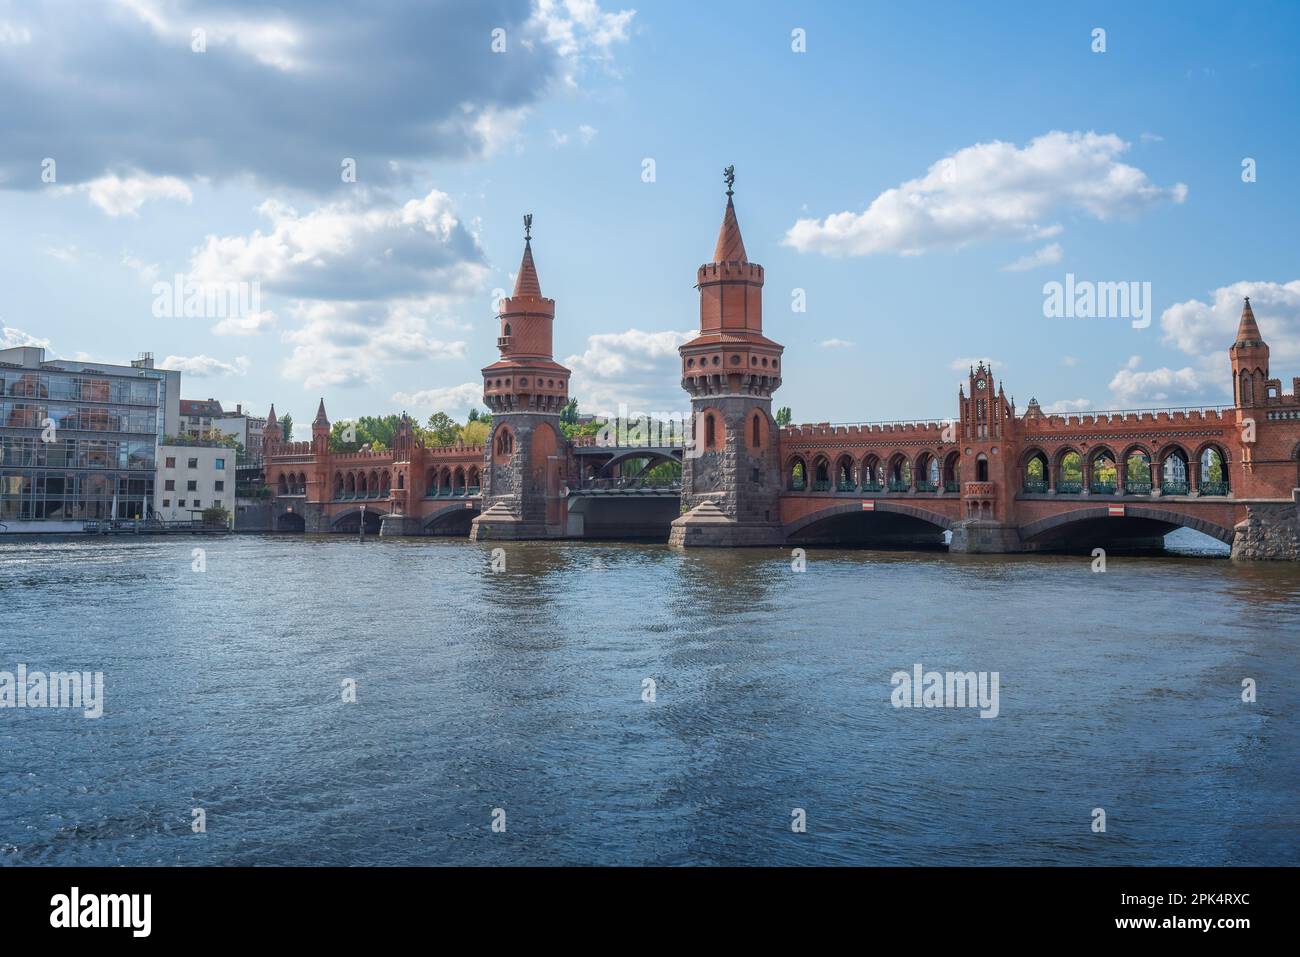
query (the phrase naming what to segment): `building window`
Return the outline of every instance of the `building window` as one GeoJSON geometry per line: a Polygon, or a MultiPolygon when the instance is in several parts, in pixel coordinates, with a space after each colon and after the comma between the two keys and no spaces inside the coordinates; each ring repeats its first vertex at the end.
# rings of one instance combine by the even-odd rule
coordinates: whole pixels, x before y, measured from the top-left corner
{"type": "Polygon", "coordinates": [[[170,499],[164,499],[161,505],[165,508],[170,507],[170,499]]]}
{"type": "Polygon", "coordinates": [[[220,470],[225,470],[225,458],[215,458],[215,469],[220,470]]]}
{"type": "Polygon", "coordinates": [[[194,469],[198,468],[198,458],[189,458],[187,467],[190,469],[194,469]]]}
{"type": "Polygon", "coordinates": [[[197,480],[189,480],[187,483],[187,491],[197,491],[197,480]]]}
{"type": "Polygon", "coordinates": [[[178,507],[182,508],[186,508],[186,500],[182,499],[178,501],[178,507]]]}
{"type": "Polygon", "coordinates": [[[224,481],[218,479],[215,483],[215,492],[224,492],[224,481]]]}
{"type": "Polygon", "coordinates": [[[173,457],[167,457],[165,461],[165,467],[169,469],[174,469],[176,466],[176,459],[173,457]]]}
{"type": "Polygon", "coordinates": [[[175,491],[175,480],[167,479],[165,482],[165,491],[175,491]]]}

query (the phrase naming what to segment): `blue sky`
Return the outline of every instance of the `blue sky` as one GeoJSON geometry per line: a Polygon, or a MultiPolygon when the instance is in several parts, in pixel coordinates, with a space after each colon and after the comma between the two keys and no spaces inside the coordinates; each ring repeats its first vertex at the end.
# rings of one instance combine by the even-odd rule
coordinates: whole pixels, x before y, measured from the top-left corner
{"type": "Polygon", "coordinates": [[[337,4],[129,1],[70,16],[71,3],[0,3],[0,129],[0,324],[6,344],[41,340],[57,355],[124,361],[145,349],[185,370],[184,395],[291,411],[304,426],[322,394],[334,419],[402,410],[462,414],[477,399],[479,368],[496,359],[493,290],[510,288],[521,251],[521,214],[534,213],[534,248],[544,293],[557,299],[556,357],[575,367],[574,390],[584,408],[682,409],[675,348],[697,323],[694,269],[711,254],[724,202],[721,167],[736,164],[736,204],[750,258],[766,266],[765,329],[788,348],[779,400],[803,422],[952,415],[961,364],[987,356],[1022,409],[1031,396],[1062,411],[1226,402],[1226,356],[1243,294],[1250,294],[1283,383],[1300,374],[1300,264],[1296,241],[1300,13],[1294,4],[715,4],[516,0],[391,6],[383,16],[337,4]],[[1044,318],[1044,283],[1076,279],[1151,283],[1152,320],[1044,318]],[[242,319],[154,317],[154,284],[181,274],[204,282],[259,281],[262,312],[242,319]],[[341,182],[343,158],[357,159],[357,183],[341,182]],[[56,182],[41,182],[44,158],[56,159],[56,182]],[[805,291],[806,312],[791,310],[793,289],[805,291]],[[792,51],[792,30],[804,30],[806,52],[792,51]],[[1242,182],[1244,159],[1255,160],[1255,182],[1242,182]],[[491,51],[495,28],[504,29],[505,52],[491,51]],[[1105,52],[1093,52],[1095,28],[1105,29],[1105,52]],[[205,30],[206,50],[193,51],[195,27],[205,30]]]}

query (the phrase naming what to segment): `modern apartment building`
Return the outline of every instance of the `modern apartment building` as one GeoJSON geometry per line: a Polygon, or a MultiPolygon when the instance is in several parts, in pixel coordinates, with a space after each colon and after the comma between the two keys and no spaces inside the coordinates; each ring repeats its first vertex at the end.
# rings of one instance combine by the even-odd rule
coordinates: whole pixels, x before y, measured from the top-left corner
{"type": "Polygon", "coordinates": [[[152,354],[144,354],[128,366],[73,360],[46,360],[44,348],[26,346],[0,350],[0,532],[33,531],[79,531],[83,520],[142,517],[155,507],[156,454],[163,436],[175,432],[179,423],[180,372],[153,368],[152,354]]]}
{"type": "Polygon", "coordinates": [[[204,400],[180,400],[180,430],[176,435],[194,438],[210,437],[215,434],[234,438],[244,448],[244,456],[238,460],[240,465],[260,465],[262,461],[263,432],[266,422],[266,418],[243,413],[242,404],[237,404],[233,411],[223,410],[220,401],[211,398],[204,400]]]}
{"type": "Polygon", "coordinates": [[[203,510],[213,507],[223,507],[233,516],[235,509],[235,450],[224,446],[184,444],[159,446],[157,472],[156,509],[162,519],[168,521],[199,519],[203,510]]]}

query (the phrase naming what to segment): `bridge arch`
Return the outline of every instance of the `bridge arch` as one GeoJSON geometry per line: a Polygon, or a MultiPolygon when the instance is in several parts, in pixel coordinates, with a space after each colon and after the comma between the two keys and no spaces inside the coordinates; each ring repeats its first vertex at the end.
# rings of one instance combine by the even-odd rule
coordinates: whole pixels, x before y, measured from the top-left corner
{"type": "Polygon", "coordinates": [[[425,516],[422,521],[422,528],[425,534],[455,536],[468,534],[472,520],[479,515],[481,510],[478,502],[470,500],[447,505],[425,516]]]}
{"type": "Polygon", "coordinates": [[[861,461],[859,468],[860,487],[864,490],[874,489],[878,490],[883,488],[884,478],[880,457],[874,453],[867,453],[861,461]]]}
{"type": "Polygon", "coordinates": [[[652,460],[647,464],[646,469],[662,463],[678,463],[682,462],[680,450],[669,453],[664,452],[652,447],[638,447],[618,451],[597,468],[594,477],[613,477],[608,473],[611,468],[628,460],[643,459],[652,460]]]}
{"type": "Polygon", "coordinates": [[[366,534],[378,534],[381,521],[384,512],[376,508],[363,508],[359,506],[343,510],[335,514],[331,519],[329,528],[331,532],[358,532],[361,528],[363,520],[366,534]]]}
{"type": "Polygon", "coordinates": [[[796,454],[788,458],[784,469],[785,483],[787,490],[794,491],[803,491],[809,488],[809,481],[806,461],[802,455],[796,454]]]}
{"type": "Polygon", "coordinates": [[[1068,544],[1073,539],[1081,542],[1085,536],[1090,544],[1099,545],[1113,538],[1162,536],[1180,526],[1201,532],[1227,544],[1233,542],[1234,530],[1196,516],[1172,509],[1130,504],[1125,506],[1125,514],[1121,517],[1112,517],[1107,506],[1082,507],[1068,510],[1027,524],[1019,528],[1020,539],[1027,545],[1047,546],[1055,543],[1068,544]]]}
{"type": "Polygon", "coordinates": [[[873,510],[864,510],[860,501],[837,502],[788,523],[783,527],[786,539],[797,540],[802,537],[819,537],[816,533],[830,530],[836,522],[842,524],[844,530],[869,541],[876,529],[892,538],[930,539],[927,543],[933,543],[940,534],[953,528],[954,520],[934,510],[890,499],[875,499],[873,510]]]}

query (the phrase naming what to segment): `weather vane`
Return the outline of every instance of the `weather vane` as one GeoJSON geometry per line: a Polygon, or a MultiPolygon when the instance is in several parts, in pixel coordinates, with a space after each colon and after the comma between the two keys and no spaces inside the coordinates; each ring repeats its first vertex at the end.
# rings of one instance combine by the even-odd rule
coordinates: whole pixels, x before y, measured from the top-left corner
{"type": "Polygon", "coordinates": [[[525,228],[525,237],[526,241],[529,241],[531,237],[531,230],[533,214],[529,213],[524,215],[523,220],[525,228]]]}
{"type": "Polygon", "coordinates": [[[728,165],[724,170],[724,179],[727,185],[727,196],[733,196],[735,175],[734,170],[734,165],[728,165]]]}

